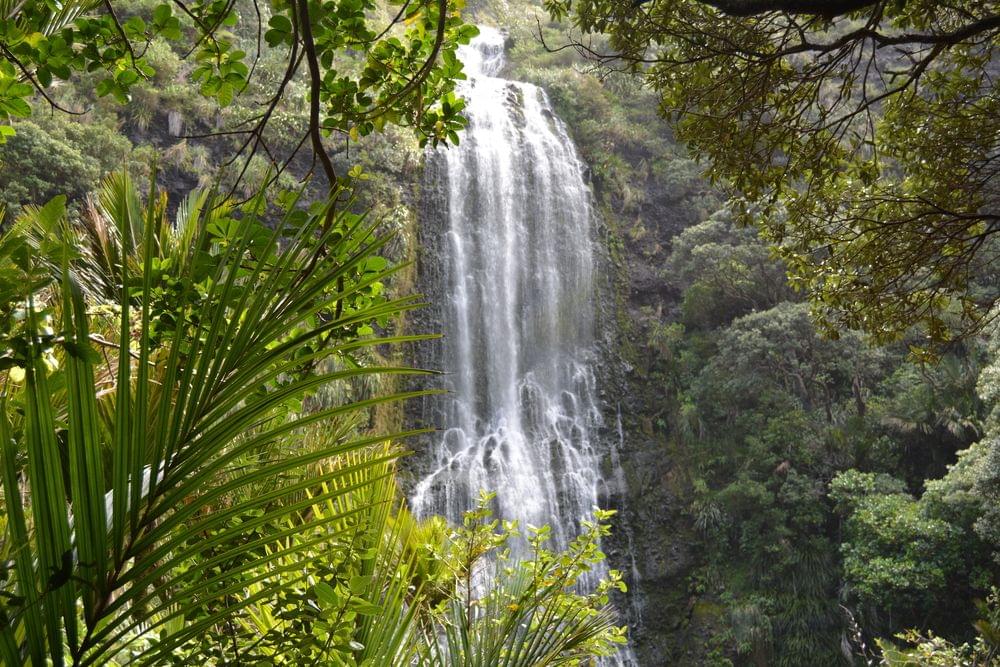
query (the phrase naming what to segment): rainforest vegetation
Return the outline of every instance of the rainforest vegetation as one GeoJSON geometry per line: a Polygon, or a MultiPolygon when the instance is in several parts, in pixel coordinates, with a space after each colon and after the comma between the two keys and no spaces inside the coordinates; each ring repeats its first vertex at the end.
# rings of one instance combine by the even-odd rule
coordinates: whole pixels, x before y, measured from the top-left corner
{"type": "Polygon", "coordinates": [[[848,665],[1000,665],[1000,292],[994,172],[1000,135],[994,46],[1000,37],[997,3],[872,0],[405,0],[277,0],[111,1],[0,0],[0,661],[6,665],[597,665],[848,665]],[[601,504],[572,541],[555,545],[549,527],[515,524],[495,515],[491,488],[461,517],[416,517],[407,506],[416,442],[437,424],[417,423],[408,407],[435,391],[417,353],[442,328],[423,317],[417,267],[432,260],[418,243],[427,221],[425,154],[462,144],[467,127],[459,50],[477,37],[476,23],[503,29],[508,56],[503,75],[542,86],[582,157],[600,223],[603,410],[621,419],[601,504]]]}

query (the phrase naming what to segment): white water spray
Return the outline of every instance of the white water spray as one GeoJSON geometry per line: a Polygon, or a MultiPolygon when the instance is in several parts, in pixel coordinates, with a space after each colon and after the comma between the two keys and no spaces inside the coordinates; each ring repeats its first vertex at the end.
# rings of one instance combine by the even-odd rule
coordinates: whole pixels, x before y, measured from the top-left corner
{"type": "Polygon", "coordinates": [[[445,297],[443,362],[451,391],[443,415],[443,434],[432,452],[431,472],[418,483],[410,503],[418,515],[441,514],[455,521],[475,505],[481,489],[495,492],[497,516],[527,525],[551,525],[554,547],[564,548],[597,506],[600,477],[596,435],[603,422],[597,399],[595,372],[595,222],[583,165],[563,124],[555,115],[542,88],[497,77],[504,65],[504,37],[498,30],[482,27],[480,37],[459,52],[469,78],[460,87],[470,124],[459,145],[443,151],[447,212],[448,234],[440,291],[445,297]]]}

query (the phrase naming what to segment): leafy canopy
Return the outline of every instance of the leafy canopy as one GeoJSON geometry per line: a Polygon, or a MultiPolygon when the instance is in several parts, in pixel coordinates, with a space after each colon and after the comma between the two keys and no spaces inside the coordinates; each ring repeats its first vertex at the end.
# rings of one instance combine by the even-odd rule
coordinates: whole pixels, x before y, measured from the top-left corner
{"type": "Polygon", "coordinates": [[[156,74],[146,49],[158,38],[180,45],[193,65],[189,77],[200,85],[200,93],[225,108],[246,88],[255,74],[263,49],[279,49],[285,54],[287,64],[280,80],[268,83],[269,97],[260,102],[260,113],[220,133],[242,137],[240,153],[267,153],[263,133],[292,81],[303,72],[309,87],[309,130],[298,145],[309,143],[331,186],[338,177],[323,145],[323,135],[336,133],[353,139],[383,128],[387,123],[411,127],[423,143],[458,142],[463,103],[453,95],[454,80],[464,77],[455,49],[476,35],[476,28],[461,21],[462,0],[423,0],[416,2],[353,0],[322,2],[315,0],[210,0],[162,2],[148,12],[127,3],[90,0],[0,0],[0,141],[14,134],[13,119],[30,117],[32,96],[36,94],[63,111],[81,112],[60,107],[47,92],[56,81],[80,72],[100,72],[95,92],[127,104],[133,87],[156,74]],[[237,47],[234,31],[256,34],[252,53],[237,47]]]}
{"type": "Polygon", "coordinates": [[[578,38],[573,45],[607,67],[639,72],[661,98],[661,112],[676,119],[679,136],[708,163],[708,176],[730,188],[743,221],[755,221],[786,263],[793,286],[811,293],[814,313],[830,334],[843,327],[862,329],[878,341],[896,340],[913,324],[923,324],[930,344],[981,329],[999,294],[988,273],[1000,250],[995,238],[1000,226],[996,185],[999,83],[991,74],[1000,26],[1000,8],[996,2],[749,0],[547,0],[546,6],[555,19],[569,16],[583,33],[607,33],[608,44],[578,38]]]}

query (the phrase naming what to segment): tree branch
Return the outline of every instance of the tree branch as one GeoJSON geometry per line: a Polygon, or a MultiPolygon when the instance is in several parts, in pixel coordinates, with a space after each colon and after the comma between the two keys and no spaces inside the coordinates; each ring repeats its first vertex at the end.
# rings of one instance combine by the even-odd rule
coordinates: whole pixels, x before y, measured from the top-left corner
{"type": "Polygon", "coordinates": [[[314,152],[322,167],[328,180],[331,192],[335,189],[337,182],[337,175],[332,162],[323,145],[322,139],[320,117],[320,96],[322,88],[322,75],[316,51],[312,30],[308,6],[308,0],[297,0],[297,6],[299,14],[300,31],[304,51],[308,67],[310,83],[309,131],[314,152]]]}
{"type": "Polygon", "coordinates": [[[711,6],[726,14],[733,16],[752,16],[764,14],[771,12],[783,12],[794,14],[830,17],[834,17],[853,12],[869,6],[879,4],[879,0],[698,0],[703,3],[711,6]]]}

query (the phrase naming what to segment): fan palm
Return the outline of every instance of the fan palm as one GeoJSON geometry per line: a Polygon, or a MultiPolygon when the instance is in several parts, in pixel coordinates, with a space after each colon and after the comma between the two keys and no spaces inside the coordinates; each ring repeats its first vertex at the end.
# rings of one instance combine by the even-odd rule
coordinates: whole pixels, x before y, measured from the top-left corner
{"type": "Polygon", "coordinates": [[[324,468],[316,464],[404,437],[408,433],[366,434],[350,426],[375,405],[418,394],[413,392],[349,400],[308,413],[299,411],[300,400],[321,386],[375,374],[413,374],[410,368],[370,368],[350,361],[360,349],[414,338],[366,335],[371,324],[418,305],[413,298],[375,299],[376,286],[392,272],[376,254],[385,241],[364,218],[321,206],[306,212],[289,206],[273,230],[262,222],[263,196],[238,210],[205,194],[188,201],[173,245],[163,243],[165,207],[152,196],[145,207],[125,176],[106,184],[100,212],[111,222],[122,255],[102,264],[68,229],[61,200],[28,211],[0,241],[0,319],[7,326],[2,366],[12,369],[0,395],[0,465],[5,523],[1,551],[10,562],[0,575],[0,656],[4,664],[100,665],[125,649],[134,664],[154,663],[309,572],[309,561],[324,558],[309,547],[348,525],[343,519],[358,508],[336,501],[392,473],[378,465],[396,456],[391,450],[324,468]],[[321,447],[303,448],[296,443],[307,429],[326,424],[337,424],[321,447]],[[95,335],[100,311],[117,325],[117,334],[95,335]],[[118,296],[110,307],[93,301],[114,284],[118,296]],[[314,370],[328,357],[342,360],[333,370],[314,370]],[[44,330],[42,318],[60,322],[56,333],[44,330]],[[310,512],[319,503],[330,503],[328,513],[310,512]],[[54,241],[52,231],[62,228],[62,242],[54,241]]]}
{"type": "Polygon", "coordinates": [[[981,435],[979,400],[975,388],[979,370],[975,360],[963,360],[953,355],[945,355],[937,365],[927,370],[913,368],[909,374],[910,383],[902,386],[889,407],[889,414],[882,419],[885,424],[902,435],[911,436],[947,435],[961,442],[967,442],[981,435]]]}

